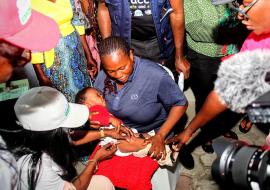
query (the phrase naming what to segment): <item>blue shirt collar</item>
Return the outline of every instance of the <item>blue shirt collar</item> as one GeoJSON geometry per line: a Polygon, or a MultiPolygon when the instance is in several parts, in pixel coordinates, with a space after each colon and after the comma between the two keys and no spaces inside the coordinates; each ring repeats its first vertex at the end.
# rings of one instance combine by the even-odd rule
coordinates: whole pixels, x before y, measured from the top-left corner
{"type": "Polygon", "coordinates": [[[134,57],[133,72],[131,74],[128,79],[128,82],[132,82],[132,81],[136,75],[138,68],[137,70],[139,63],[139,59],[141,58],[134,56],[134,57]]]}

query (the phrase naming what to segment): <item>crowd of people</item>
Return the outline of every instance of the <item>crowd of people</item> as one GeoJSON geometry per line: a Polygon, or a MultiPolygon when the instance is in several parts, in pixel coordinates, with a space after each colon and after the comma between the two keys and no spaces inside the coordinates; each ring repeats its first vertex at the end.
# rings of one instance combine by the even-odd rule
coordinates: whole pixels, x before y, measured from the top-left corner
{"type": "MultiPolygon", "coordinates": [[[[15,117],[3,118],[3,122],[9,126],[0,127],[0,175],[1,189],[68,189],[111,190],[130,186],[116,186],[129,181],[123,178],[119,184],[102,173],[97,173],[100,163],[116,157],[123,157],[122,161],[128,163],[131,157],[138,157],[142,159],[132,163],[142,167],[149,167],[143,164],[145,157],[149,157],[162,166],[173,166],[178,157],[182,165],[189,169],[194,168],[194,161],[191,153],[200,145],[206,153],[214,153],[211,143],[214,138],[223,135],[230,138],[239,138],[231,130],[243,117],[245,122],[241,122],[240,129],[252,126],[245,116],[245,107],[259,96],[270,90],[270,86],[265,77],[270,70],[266,63],[270,53],[266,49],[270,49],[270,0],[234,0],[229,1],[217,0],[194,1],[182,0],[141,1],[103,0],[96,1],[86,0],[0,0],[0,82],[9,84],[14,70],[30,62],[40,86],[31,88],[23,94],[11,105],[12,109],[0,108],[15,117]],[[195,116],[186,127],[183,121],[188,105],[188,100],[176,82],[179,73],[183,73],[185,80],[185,90],[190,87],[195,97],[195,116]],[[87,160],[83,170],[78,172],[75,167],[79,159],[77,146],[89,143],[94,151],[87,150],[87,160]],[[164,68],[169,68],[174,74],[173,79],[164,68]],[[198,129],[202,130],[194,137],[193,135],[198,129]],[[248,96],[244,102],[242,96],[248,96]],[[250,75],[255,80],[249,81],[250,75]],[[255,89],[249,88],[251,83],[255,89]],[[244,72],[245,65],[249,68],[244,72]],[[253,64],[259,68],[253,69],[253,64]]],[[[124,164],[112,162],[112,166],[124,164]]]]}

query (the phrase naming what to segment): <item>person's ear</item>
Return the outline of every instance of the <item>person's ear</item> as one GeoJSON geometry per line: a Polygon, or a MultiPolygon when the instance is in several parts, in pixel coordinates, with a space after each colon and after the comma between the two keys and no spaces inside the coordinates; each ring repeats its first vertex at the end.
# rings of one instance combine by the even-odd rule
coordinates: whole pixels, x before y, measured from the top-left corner
{"type": "Polygon", "coordinates": [[[132,61],[134,60],[134,49],[131,48],[129,51],[129,56],[132,61]]]}
{"type": "Polygon", "coordinates": [[[131,47],[129,51],[131,52],[129,53],[134,55],[134,51],[136,51],[132,48],[131,47]]]}

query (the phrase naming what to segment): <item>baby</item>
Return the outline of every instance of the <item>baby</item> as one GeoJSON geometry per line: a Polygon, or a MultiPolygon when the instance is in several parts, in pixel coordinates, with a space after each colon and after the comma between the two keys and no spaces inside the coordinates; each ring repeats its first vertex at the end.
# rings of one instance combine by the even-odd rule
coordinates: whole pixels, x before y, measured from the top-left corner
{"type": "MultiPolygon", "coordinates": [[[[117,130],[119,131],[124,126],[122,122],[111,114],[107,110],[105,101],[101,93],[96,89],[91,87],[87,87],[82,90],[77,94],[76,99],[76,103],[84,104],[88,106],[91,113],[91,121],[98,121],[99,125],[104,126],[99,128],[102,130],[105,129],[117,130]]],[[[137,157],[146,157],[151,146],[146,140],[155,134],[154,131],[147,133],[140,134],[133,128],[134,135],[130,135],[130,138],[127,138],[127,140],[117,140],[110,137],[106,137],[101,140],[100,145],[102,146],[108,143],[112,143],[117,144],[118,150],[115,155],[122,156],[127,156],[132,154],[137,157]]],[[[166,146],[165,146],[167,154],[165,159],[160,159],[158,162],[161,165],[167,165],[172,166],[178,155],[178,153],[173,153],[167,144],[166,146]]],[[[77,145],[85,143],[92,141],[93,140],[86,135],[81,139],[74,142],[77,145]]]]}

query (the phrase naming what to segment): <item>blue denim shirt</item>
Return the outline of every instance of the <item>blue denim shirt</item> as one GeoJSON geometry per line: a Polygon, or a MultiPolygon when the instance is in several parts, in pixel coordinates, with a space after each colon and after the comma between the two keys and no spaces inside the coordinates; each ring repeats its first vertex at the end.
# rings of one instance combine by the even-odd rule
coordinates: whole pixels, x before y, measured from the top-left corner
{"type": "MultiPolygon", "coordinates": [[[[135,57],[134,69],[127,82],[122,88],[115,93],[105,94],[106,103],[109,110],[112,114],[123,121],[128,127],[135,128],[140,132],[148,132],[152,130],[157,131],[165,121],[172,106],[178,105],[183,106],[187,104],[186,98],[175,82],[162,67],[155,63],[148,60],[135,57]]],[[[104,87],[104,82],[106,75],[102,70],[98,75],[94,86],[103,92],[104,87]]],[[[113,80],[113,84],[115,84],[113,80]]]]}
{"type": "MultiPolygon", "coordinates": [[[[151,10],[159,44],[160,51],[161,53],[161,57],[166,58],[170,56],[174,49],[174,41],[172,31],[170,24],[169,14],[164,14],[171,9],[171,4],[170,6],[169,0],[151,0],[151,10]]],[[[120,36],[124,38],[127,42],[131,43],[131,16],[129,4],[129,0],[105,0],[109,10],[111,19],[112,31],[112,36],[120,36]]]]}

